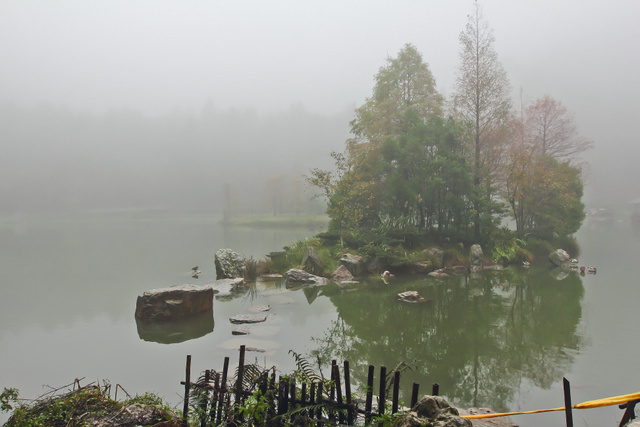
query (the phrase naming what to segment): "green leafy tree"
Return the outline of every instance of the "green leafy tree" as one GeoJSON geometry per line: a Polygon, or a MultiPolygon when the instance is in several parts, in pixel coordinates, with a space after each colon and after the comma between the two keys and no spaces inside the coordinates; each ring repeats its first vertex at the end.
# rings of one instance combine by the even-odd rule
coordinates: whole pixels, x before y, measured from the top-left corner
{"type": "Polygon", "coordinates": [[[410,125],[405,132],[394,139],[388,139],[382,149],[382,159],[384,163],[380,180],[383,184],[386,203],[382,205],[384,215],[393,216],[409,216],[415,225],[422,228],[436,228],[440,231],[448,230],[450,226],[459,231],[465,229],[469,224],[471,177],[464,152],[465,146],[460,137],[462,133],[460,126],[452,120],[446,121],[438,117],[433,117],[424,122],[413,110],[408,110],[404,121],[410,125]]]}
{"type": "Polygon", "coordinates": [[[406,110],[410,108],[420,117],[424,119],[429,117],[442,115],[443,97],[436,89],[436,83],[428,65],[423,60],[421,55],[413,45],[407,43],[399,52],[396,58],[387,58],[385,66],[381,67],[375,77],[375,83],[372,96],[366,99],[363,105],[355,110],[355,118],[351,123],[351,130],[355,138],[349,141],[351,145],[363,143],[369,145],[371,149],[380,147],[388,137],[395,137],[406,129],[405,114],[406,110]]]}

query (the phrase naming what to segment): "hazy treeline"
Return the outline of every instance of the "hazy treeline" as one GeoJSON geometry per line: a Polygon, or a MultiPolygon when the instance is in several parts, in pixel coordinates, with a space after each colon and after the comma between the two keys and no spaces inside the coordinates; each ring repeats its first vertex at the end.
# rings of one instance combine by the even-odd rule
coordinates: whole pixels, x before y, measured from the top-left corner
{"type": "Polygon", "coordinates": [[[329,152],[342,144],[348,135],[352,109],[331,115],[312,114],[299,105],[278,113],[260,114],[253,110],[218,110],[211,101],[199,112],[176,111],[163,116],[151,117],[136,111],[116,110],[101,114],[78,112],[48,105],[29,108],[6,104],[0,106],[0,139],[3,145],[3,154],[0,158],[0,213],[79,210],[88,209],[139,208],[205,210],[221,212],[224,208],[234,213],[324,212],[325,207],[318,202],[310,202],[311,190],[305,186],[303,175],[312,167],[331,164],[329,152]]]}

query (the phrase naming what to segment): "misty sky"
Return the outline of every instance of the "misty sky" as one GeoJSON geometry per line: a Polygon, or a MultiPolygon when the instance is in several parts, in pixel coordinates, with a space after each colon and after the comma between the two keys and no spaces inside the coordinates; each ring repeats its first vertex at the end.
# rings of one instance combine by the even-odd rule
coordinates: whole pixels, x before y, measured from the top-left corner
{"type": "MultiPolygon", "coordinates": [[[[290,1],[274,0],[210,1],[120,0],[70,1],[0,1],[0,102],[29,107],[44,103],[97,113],[118,109],[139,110],[152,116],[180,110],[198,114],[209,99],[218,108],[254,108],[259,112],[282,111],[297,103],[309,111],[326,114],[352,109],[372,93],[373,77],[388,56],[395,56],[404,43],[414,43],[432,69],[439,90],[446,95],[452,92],[458,60],[458,37],[473,10],[473,1],[407,1],[357,0],[290,1]]],[[[589,158],[596,181],[605,173],[601,169],[615,165],[618,176],[635,171],[635,165],[626,161],[640,154],[636,117],[640,109],[640,24],[640,1],[554,0],[514,1],[482,0],[480,4],[496,38],[495,47],[511,81],[515,101],[522,89],[523,99],[529,102],[548,93],[575,113],[580,132],[597,143],[589,158]]]]}

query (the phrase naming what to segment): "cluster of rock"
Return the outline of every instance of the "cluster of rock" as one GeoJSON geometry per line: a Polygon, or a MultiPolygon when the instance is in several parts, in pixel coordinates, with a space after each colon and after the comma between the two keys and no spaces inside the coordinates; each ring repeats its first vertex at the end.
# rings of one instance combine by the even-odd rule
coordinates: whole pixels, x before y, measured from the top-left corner
{"type": "Polygon", "coordinates": [[[411,410],[407,412],[393,425],[397,427],[419,427],[423,426],[440,427],[517,427],[509,417],[501,417],[482,419],[476,419],[470,420],[460,415],[490,414],[495,412],[485,408],[472,408],[460,411],[456,408],[451,406],[445,399],[439,396],[423,396],[411,410]]]}
{"type": "Polygon", "coordinates": [[[243,277],[246,263],[243,257],[230,249],[221,249],[215,253],[216,283],[205,285],[182,285],[165,288],[148,290],[137,298],[135,316],[138,321],[145,322],[160,322],[187,318],[213,309],[213,297],[215,293],[222,297],[231,295],[245,284],[243,277]]]}
{"type": "MultiPolygon", "coordinates": [[[[185,285],[147,291],[138,297],[135,318],[142,321],[159,321],[184,318],[212,309],[214,293],[220,298],[232,295],[245,284],[243,278],[246,272],[246,260],[238,253],[230,249],[221,249],[215,252],[216,283],[201,286],[185,285]]],[[[487,268],[484,263],[481,245],[473,245],[470,250],[469,266],[457,266],[435,269],[443,265],[443,250],[434,247],[426,249],[422,252],[430,259],[417,262],[409,269],[415,273],[426,274],[438,278],[443,278],[455,274],[465,274],[470,271],[477,272],[487,268]]],[[[291,269],[284,274],[284,282],[287,288],[321,286],[328,284],[330,279],[321,276],[323,269],[322,261],[313,248],[309,247],[299,267],[291,269]]],[[[362,256],[344,253],[339,260],[339,267],[330,274],[331,280],[342,286],[358,282],[354,278],[365,275],[379,273],[388,266],[381,264],[379,259],[371,259],[362,256]]],[[[424,298],[409,292],[398,295],[399,299],[408,302],[422,302],[424,298]]],[[[381,276],[386,281],[391,275],[387,272],[381,276]]]]}
{"type": "Polygon", "coordinates": [[[460,417],[459,411],[453,407],[443,398],[439,396],[424,396],[413,408],[399,419],[394,425],[398,427],[420,427],[426,425],[436,427],[472,427],[473,425],[470,420],[460,417]]]}

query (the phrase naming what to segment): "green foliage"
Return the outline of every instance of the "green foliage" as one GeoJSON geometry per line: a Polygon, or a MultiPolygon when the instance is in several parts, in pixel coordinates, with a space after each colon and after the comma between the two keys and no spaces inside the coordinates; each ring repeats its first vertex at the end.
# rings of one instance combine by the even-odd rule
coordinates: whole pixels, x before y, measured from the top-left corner
{"type": "Polygon", "coordinates": [[[12,411],[13,407],[11,403],[12,401],[14,405],[18,402],[17,401],[19,395],[19,391],[14,388],[7,388],[5,387],[0,395],[0,411],[5,412],[12,411]]]}
{"type": "Polygon", "coordinates": [[[261,391],[259,390],[244,400],[243,405],[239,409],[239,411],[245,421],[246,425],[255,426],[262,426],[266,424],[268,414],[272,406],[270,402],[273,398],[269,396],[263,396],[261,391]]]}
{"type": "Polygon", "coordinates": [[[505,227],[495,230],[490,240],[492,247],[490,248],[492,259],[497,260],[503,263],[521,263],[525,261],[529,262],[532,261],[532,255],[524,248],[527,244],[524,240],[517,238],[514,232],[505,227]]]}
{"type": "MultiPolygon", "coordinates": [[[[70,391],[60,395],[53,394],[47,397],[39,399],[30,404],[25,404],[17,407],[5,425],[9,427],[52,427],[63,426],[78,427],[90,425],[94,422],[103,423],[108,421],[113,425],[119,425],[120,418],[129,416],[127,409],[133,406],[147,408],[156,422],[178,419],[176,414],[158,397],[149,393],[120,402],[110,398],[109,394],[102,388],[97,386],[87,386],[76,390],[70,391]]],[[[3,403],[3,410],[11,410],[10,404],[5,407],[5,402],[17,400],[17,389],[5,389],[0,398],[3,403]]],[[[131,414],[131,421],[130,426],[135,424],[135,417],[131,414]]]]}

